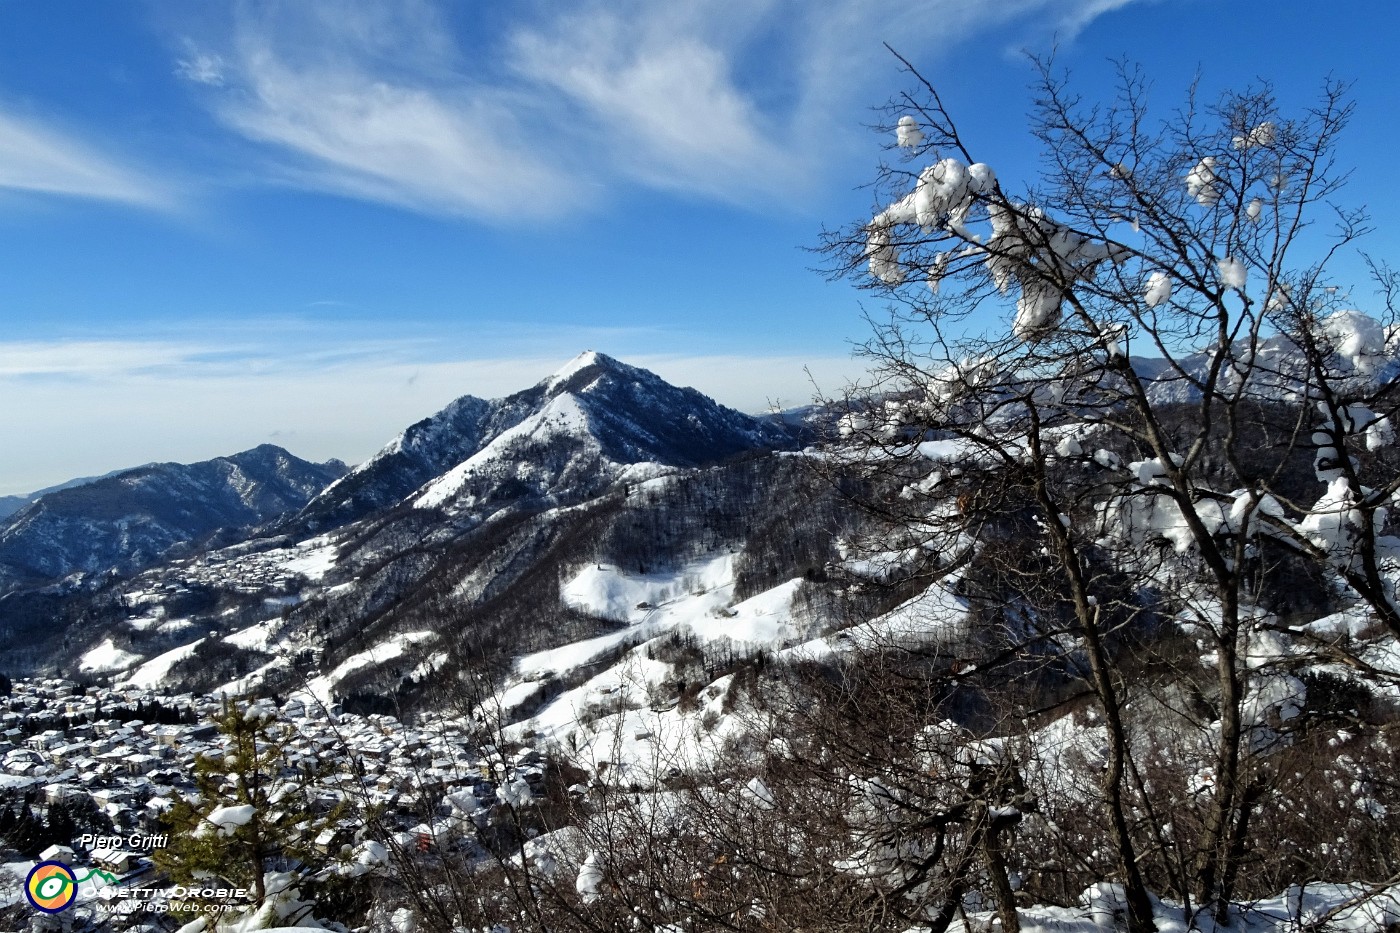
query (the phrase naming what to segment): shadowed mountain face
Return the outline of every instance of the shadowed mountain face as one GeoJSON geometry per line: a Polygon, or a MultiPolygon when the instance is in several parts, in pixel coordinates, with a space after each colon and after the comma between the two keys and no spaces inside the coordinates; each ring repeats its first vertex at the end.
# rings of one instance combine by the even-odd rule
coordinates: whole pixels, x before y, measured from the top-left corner
{"type": "Polygon", "coordinates": [[[421,508],[440,508],[454,514],[490,514],[506,503],[557,501],[596,491],[599,483],[613,481],[627,465],[651,463],[684,468],[720,461],[747,450],[791,446],[787,433],[774,424],[725,408],[692,388],[675,388],[651,372],[632,367],[599,353],[583,353],[554,375],[531,388],[502,399],[460,398],[433,416],[408,428],[377,454],[316,497],[287,528],[297,532],[326,531],[404,501],[421,508]]]}
{"type": "Polygon", "coordinates": [[[48,487],[23,495],[0,496],[0,526],[11,516],[42,496],[123,473],[136,468],[126,468],[97,476],[90,476],[75,478],[60,484],[48,487]]]}
{"type": "Polygon", "coordinates": [[[17,512],[32,500],[27,496],[0,496],[0,521],[17,512]]]}
{"type": "Polygon", "coordinates": [[[265,445],[233,455],[192,464],[151,464],[39,496],[0,524],[0,589],[5,578],[37,582],[81,571],[100,571],[114,566],[130,568],[149,564],[174,545],[194,541],[219,529],[258,525],[300,507],[346,470],[337,460],[322,465],[303,461],[277,446],[265,445]]]}

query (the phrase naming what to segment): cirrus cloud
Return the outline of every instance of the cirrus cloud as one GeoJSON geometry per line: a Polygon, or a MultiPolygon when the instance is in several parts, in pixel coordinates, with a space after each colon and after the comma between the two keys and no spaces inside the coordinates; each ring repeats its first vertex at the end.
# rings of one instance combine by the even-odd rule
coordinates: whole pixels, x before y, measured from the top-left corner
{"type": "Polygon", "coordinates": [[[130,166],[108,149],[29,117],[22,117],[0,108],[0,188],[31,193],[118,202],[145,208],[170,209],[174,200],[166,187],[143,172],[130,166]]]}
{"type": "Polygon", "coordinates": [[[608,191],[630,186],[770,209],[815,192],[831,162],[859,131],[862,109],[891,74],[886,39],[918,59],[949,57],[969,38],[1016,24],[1032,33],[1072,35],[1095,18],[1135,0],[1006,0],[992,5],[956,0],[680,0],[661,5],[643,0],[567,0],[546,5],[514,4],[489,16],[426,0],[248,0],[236,1],[227,34],[186,41],[177,71],[202,88],[220,121],[276,158],[264,176],[271,180],[441,215],[464,216],[500,224],[555,219],[589,207],[608,191]]]}

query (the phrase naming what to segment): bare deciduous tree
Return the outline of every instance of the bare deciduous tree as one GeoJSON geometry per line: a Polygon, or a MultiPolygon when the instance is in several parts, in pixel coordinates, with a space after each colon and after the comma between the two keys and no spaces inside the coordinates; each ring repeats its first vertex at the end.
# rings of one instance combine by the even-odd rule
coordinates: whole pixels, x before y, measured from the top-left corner
{"type": "Polygon", "coordinates": [[[892,312],[865,347],[877,376],[842,424],[869,476],[884,478],[881,508],[900,531],[874,547],[905,562],[907,572],[965,577],[964,563],[999,566],[1000,600],[1017,615],[1016,651],[1056,655],[1089,684],[1109,740],[1100,789],[1132,931],[1153,929],[1152,908],[1142,867],[1149,854],[1173,849],[1181,895],[1225,918],[1269,777],[1265,759],[1304,705],[1304,690],[1284,657],[1310,636],[1279,620],[1287,602],[1285,575],[1306,568],[1341,585],[1392,633],[1400,633],[1394,596],[1400,541],[1388,534],[1388,503],[1400,484],[1389,447],[1397,398],[1388,306],[1378,319],[1342,308],[1327,263],[1367,230],[1364,212],[1331,207],[1346,176],[1334,164],[1335,143],[1352,110],[1343,86],[1329,81],[1316,104],[1294,118],[1282,114],[1268,86],[1226,95],[1206,106],[1195,92],[1162,120],[1149,114],[1147,81],[1124,64],[1111,102],[1085,105],[1047,62],[1039,62],[1031,130],[1043,146],[1043,177],[1018,194],[971,151],[933,86],[913,72],[917,89],[887,107],[902,159],[881,168],[876,187],[885,206],[871,218],[826,236],[830,269],[887,298],[892,312]],[[1190,780],[1193,839],[1160,837],[1134,752],[1144,744],[1126,710],[1142,686],[1128,675],[1170,637],[1193,641],[1215,676],[1179,714],[1210,748],[1190,780]],[[1030,553],[1005,546],[1008,535],[1031,539],[1030,553]],[[1317,216],[1331,212],[1331,234],[1316,230],[1317,216]]]}

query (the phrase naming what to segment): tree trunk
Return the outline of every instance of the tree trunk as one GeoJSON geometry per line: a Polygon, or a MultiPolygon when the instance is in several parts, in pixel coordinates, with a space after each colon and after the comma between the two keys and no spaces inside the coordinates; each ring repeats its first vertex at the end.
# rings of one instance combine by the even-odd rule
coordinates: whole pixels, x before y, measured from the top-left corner
{"type": "Polygon", "coordinates": [[[1234,593],[1227,590],[1222,599],[1222,631],[1218,643],[1217,669],[1220,692],[1220,735],[1217,748],[1215,781],[1216,785],[1197,852],[1195,899],[1199,905],[1213,904],[1217,922],[1228,923],[1228,896],[1220,879],[1236,874],[1230,836],[1235,825],[1240,779],[1240,756],[1243,733],[1240,711],[1242,692],[1238,666],[1239,607],[1234,593]]]}
{"type": "Polygon", "coordinates": [[[982,853],[992,888],[1003,933],[1020,933],[1019,916],[1016,909],[1015,896],[1010,883],[1000,839],[1001,831],[1019,820],[1019,815],[1012,819],[1000,818],[989,811],[986,816],[986,828],[982,838],[982,853]]]}

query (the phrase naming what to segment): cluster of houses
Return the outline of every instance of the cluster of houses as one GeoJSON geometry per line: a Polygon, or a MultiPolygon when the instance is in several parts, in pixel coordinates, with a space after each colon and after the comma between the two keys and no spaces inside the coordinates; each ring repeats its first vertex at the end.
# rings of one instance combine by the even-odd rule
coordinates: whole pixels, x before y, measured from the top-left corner
{"type": "MultiPolygon", "coordinates": [[[[329,855],[377,837],[411,847],[450,845],[473,836],[493,821],[492,812],[502,799],[514,804],[527,800],[545,778],[545,761],[532,749],[509,755],[474,739],[469,720],[452,718],[410,727],[387,715],[346,715],[304,697],[290,699],[277,708],[265,699],[256,704],[275,718],[282,765],[280,779],[296,789],[310,811],[347,815],[321,830],[314,844],[329,855]],[[374,825],[365,825],[365,813],[374,814],[374,825]]],[[[194,764],[199,754],[221,757],[226,740],[215,724],[226,703],[222,698],[186,695],[166,696],[132,688],[79,686],[63,679],[17,680],[9,696],[0,697],[0,807],[27,803],[38,816],[57,802],[88,801],[111,820],[115,835],[148,838],[165,830],[159,816],[178,798],[195,796],[194,764]],[[108,717],[105,712],[143,707],[172,712],[192,724],[160,724],[108,717]]],[[[106,845],[96,850],[75,839],[47,856],[88,862],[120,876],[150,867],[145,852],[106,845]]]]}
{"type": "MultiPolygon", "coordinates": [[[[137,579],[147,585],[147,602],[175,596],[188,595],[189,587],[210,586],[225,591],[252,594],[290,591],[304,581],[303,572],[307,569],[298,558],[304,558],[312,549],[290,547],[291,539],[283,537],[274,539],[257,539],[170,562],[168,566],[149,571],[137,579]]],[[[132,593],[133,601],[139,601],[142,593],[132,593]]]]}

